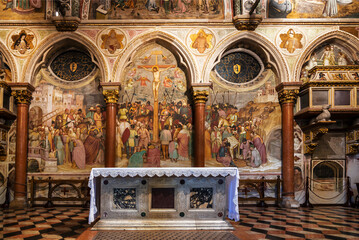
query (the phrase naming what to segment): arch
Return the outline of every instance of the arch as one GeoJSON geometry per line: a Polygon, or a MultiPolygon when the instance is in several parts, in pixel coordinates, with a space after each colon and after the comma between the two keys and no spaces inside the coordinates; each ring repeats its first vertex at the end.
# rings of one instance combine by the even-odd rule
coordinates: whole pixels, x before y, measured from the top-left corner
{"type": "Polygon", "coordinates": [[[5,45],[0,41],[0,51],[3,55],[7,61],[7,63],[9,66],[11,70],[11,76],[12,82],[17,82],[18,80],[18,75],[17,66],[12,54],[8,51],[5,45]]]}
{"type": "Polygon", "coordinates": [[[218,43],[216,48],[210,55],[204,65],[203,72],[202,74],[206,82],[209,82],[210,78],[210,73],[213,68],[218,60],[218,56],[219,57],[233,45],[239,43],[244,40],[251,42],[257,46],[263,53],[266,59],[262,59],[266,66],[264,67],[268,68],[270,66],[274,68],[273,70],[277,75],[277,85],[281,82],[286,82],[291,80],[289,74],[288,66],[282,55],[271,41],[266,38],[262,35],[255,32],[244,31],[242,32],[236,32],[223,39],[218,43]]]}
{"type": "Polygon", "coordinates": [[[185,72],[188,86],[192,83],[197,82],[198,75],[197,68],[195,62],[193,58],[188,51],[181,41],[173,36],[167,33],[159,31],[153,31],[142,34],[137,36],[130,42],[129,42],[127,47],[121,56],[118,57],[115,63],[112,79],[116,82],[122,82],[124,69],[131,63],[132,57],[136,54],[136,50],[152,42],[156,43],[164,47],[170,51],[176,58],[179,65],[185,72]]]}
{"type": "Polygon", "coordinates": [[[309,43],[306,49],[302,53],[299,57],[294,69],[294,79],[299,82],[302,67],[305,63],[307,59],[318,46],[326,42],[333,42],[333,41],[337,42],[341,45],[349,50],[352,54],[352,58],[357,61],[359,60],[359,39],[353,35],[348,33],[341,30],[336,30],[325,33],[314,39],[309,43]]]}
{"type": "Polygon", "coordinates": [[[89,39],[83,35],[76,33],[64,33],[55,33],[50,35],[40,43],[36,51],[32,54],[27,62],[26,62],[24,67],[21,81],[24,82],[34,83],[37,72],[44,63],[43,60],[53,48],[57,45],[67,40],[70,40],[79,44],[79,46],[84,47],[90,54],[100,71],[100,79],[104,82],[108,80],[108,67],[104,57],[95,44],[89,39]]]}

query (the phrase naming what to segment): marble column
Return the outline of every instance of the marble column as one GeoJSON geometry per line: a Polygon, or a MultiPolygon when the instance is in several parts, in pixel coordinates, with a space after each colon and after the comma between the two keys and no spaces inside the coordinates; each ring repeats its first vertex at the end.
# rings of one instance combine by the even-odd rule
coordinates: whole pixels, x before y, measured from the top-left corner
{"type": "Polygon", "coordinates": [[[117,107],[119,97],[120,83],[101,83],[100,85],[102,88],[103,93],[106,104],[106,124],[105,147],[105,167],[115,167],[116,157],[116,129],[117,107]]]}
{"type": "Polygon", "coordinates": [[[28,83],[9,83],[12,91],[11,95],[13,96],[17,105],[17,112],[16,135],[16,141],[15,164],[15,175],[14,196],[14,200],[10,204],[10,208],[22,208],[26,207],[27,203],[27,164],[28,142],[28,128],[29,108],[32,98],[32,92],[35,90],[33,86],[28,83]]]}
{"type": "Polygon", "coordinates": [[[194,159],[192,163],[192,167],[205,167],[205,106],[208,98],[209,92],[209,87],[211,87],[211,83],[197,83],[192,85],[192,89],[194,108],[193,110],[194,112],[194,159]]]}
{"type": "Polygon", "coordinates": [[[283,201],[282,202],[282,206],[287,207],[299,207],[299,203],[294,199],[294,108],[301,83],[299,82],[288,82],[286,83],[282,83],[277,86],[276,89],[278,93],[279,102],[281,106],[282,116],[282,177],[283,181],[282,194],[283,201]]]}

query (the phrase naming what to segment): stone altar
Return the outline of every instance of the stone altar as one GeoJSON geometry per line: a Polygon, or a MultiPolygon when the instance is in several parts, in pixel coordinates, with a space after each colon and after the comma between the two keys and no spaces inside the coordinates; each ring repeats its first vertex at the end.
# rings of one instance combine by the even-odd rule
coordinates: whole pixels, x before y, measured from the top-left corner
{"type": "Polygon", "coordinates": [[[239,221],[238,200],[238,186],[239,174],[237,168],[92,168],[89,183],[91,190],[91,197],[89,219],[89,223],[92,223],[98,215],[100,219],[91,230],[184,230],[209,229],[213,230],[234,229],[225,219],[226,215],[235,221],[239,221]]]}

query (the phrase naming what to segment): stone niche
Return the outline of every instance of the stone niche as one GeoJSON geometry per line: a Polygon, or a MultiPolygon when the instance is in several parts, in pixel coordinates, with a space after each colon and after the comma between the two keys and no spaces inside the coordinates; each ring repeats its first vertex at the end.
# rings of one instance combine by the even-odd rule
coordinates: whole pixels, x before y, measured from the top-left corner
{"type": "Polygon", "coordinates": [[[220,229],[234,229],[225,219],[226,213],[226,179],[222,177],[140,177],[125,177],[121,178],[101,177],[100,212],[100,220],[91,230],[160,230],[169,229],[173,230],[220,229]]]}

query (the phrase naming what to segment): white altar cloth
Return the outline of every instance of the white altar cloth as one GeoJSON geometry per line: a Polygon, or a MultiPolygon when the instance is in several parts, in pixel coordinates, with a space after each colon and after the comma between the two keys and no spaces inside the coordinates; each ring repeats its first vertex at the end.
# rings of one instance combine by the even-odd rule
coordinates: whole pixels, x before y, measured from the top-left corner
{"type": "Polygon", "coordinates": [[[192,168],[92,168],[88,184],[90,191],[91,198],[90,199],[89,224],[93,222],[99,214],[98,207],[96,203],[96,186],[99,182],[101,178],[97,177],[133,177],[137,176],[144,177],[152,177],[156,176],[159,177],[165,176],[170,177],[174,176],[179,177],[183,176],[188,177],[192,176],[197,177],[202,176],[206,177],[210,176],[217,177],[226,177],[226,185],[228,213],[228,218],[239,222],[238,194],[239,174],[237,167],[227,167],[219,168],[221,167],[208,168],[204,167],[200,168],[190,167],[192,168]]]}

